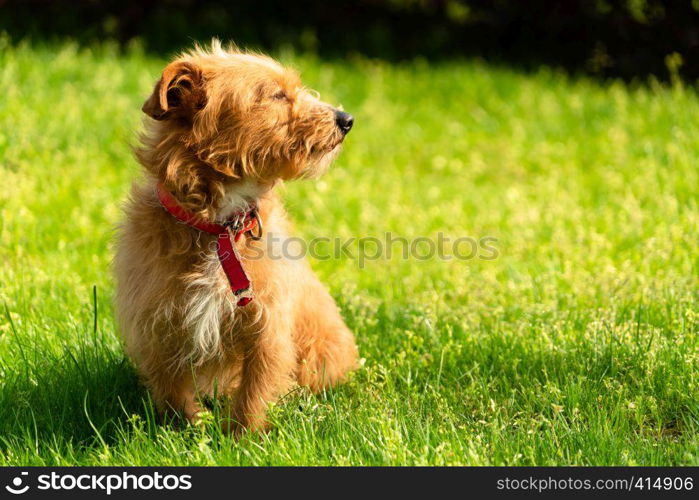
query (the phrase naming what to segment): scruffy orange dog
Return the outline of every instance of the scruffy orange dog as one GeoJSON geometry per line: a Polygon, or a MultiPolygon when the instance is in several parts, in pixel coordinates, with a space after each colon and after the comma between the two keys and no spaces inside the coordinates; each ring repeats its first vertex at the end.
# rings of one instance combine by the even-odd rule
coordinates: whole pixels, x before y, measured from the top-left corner
{"type": "Polygon", "coordinates": [[[229,396],[228,416],[222,424],[227,431],[264,428],[268,404],[290,390],[295,383],[318,390],[340,381],[357,363],[357,351],[352,334],[344,323],[333,300],[305,261],[270,256],[270,245],[288,238],[287,216],[274,189],[281,181],[318,175],[332,162],[353,122],[353,117],[319,100],[314,93],[303,88],[297,75],[268,57],[222,47],[217,41],[208,50],[197,48],[168,65],[142,109],[150,118],[136,154],[145,171],[145,181],[133,186],[115,257],[117,315],[126,349],[151,392],[160,411],[175,410],[196,422],[201,397],[215,393],[229,396]]]}

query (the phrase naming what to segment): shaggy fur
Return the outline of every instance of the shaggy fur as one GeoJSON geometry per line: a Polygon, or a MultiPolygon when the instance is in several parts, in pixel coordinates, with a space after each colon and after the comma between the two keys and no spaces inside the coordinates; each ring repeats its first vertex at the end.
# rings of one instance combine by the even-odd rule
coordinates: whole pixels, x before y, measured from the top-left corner
{"type": "Polygon", "coordinates": [[[233,431],[264,428],[267,405],[299,383],[317,391],[342,380],[356,365],[357,353],[352,333],[346,327],[332,298],[304,260],[271,258],[268,252],[270,234],[279,241],[289,237],[287,217],[274,189],[282,181],[320,174],[334,158],[345,135],[336,122],[336,110],[302,87],[298,75],[266,57],[221,47],[216,41],[209,50],[197,48],[168,65],[142,109],[149,117],[136,154],[145,171],[145,181],[134,185],[121,229],[115,261],[117,315],[126,348],[161,411],[179,410],[191,421],[196,421],[201,397],[215,393],[231,396],[224,428],[233,431]],[[159,181],[183,206],[203,220],[220,221],[257,203],[266,234],[260,242],[244,237],[236,244],[246,271],[252,281],[255,299],[247,306],[238,308],[216,254],[216,237],[178,222],[159,205],[155,187],[159,181]]]}

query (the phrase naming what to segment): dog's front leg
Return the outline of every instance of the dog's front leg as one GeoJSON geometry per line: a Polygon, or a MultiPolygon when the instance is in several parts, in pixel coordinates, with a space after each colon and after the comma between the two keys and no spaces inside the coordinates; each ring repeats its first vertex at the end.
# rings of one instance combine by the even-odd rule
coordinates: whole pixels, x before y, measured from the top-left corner
{"type": "Polygon", "coordinates": [[[246,336],[244,342],[245,353],[243,363],[241,380],[228,421],[224,422],[224,430],[239,435],[243,428],[259,430],[266,428],[266,416],[268,404],[289,390],[292,386],[296,360],[296,355],[292,337],[292,329],[289,315],[279,311],[267,311],[263,328],[257,332],[246,336]]]}
{"type": "Polygon", "coordinates": [[[166,419],[169,414],[180,414],[192,423],[194,423],[198,420],[201,409],[196,396],[195,381],[194,374],[186,372],[174,376],[167,371],[161,371],[158,377],[153,376],[146,380],[152,394],[157,408],[161,418],[166,419]]]}

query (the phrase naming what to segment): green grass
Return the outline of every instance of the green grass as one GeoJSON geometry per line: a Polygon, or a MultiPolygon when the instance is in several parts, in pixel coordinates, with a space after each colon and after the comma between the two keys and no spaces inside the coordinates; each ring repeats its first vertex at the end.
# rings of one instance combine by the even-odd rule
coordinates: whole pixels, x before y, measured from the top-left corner
{"type": "Polygon", "coordinates": [[[283,57],[301,70],[306,83],[357,116],[356,126],[336,164],[321,181],[288,184],[284,197],[301,236],[405,236],[495,237],[499,256],[493,260],[428,260],[391,258],[359,264],[351,258],[312,261],[356,335],[365,364],[346,385],[318,396],[297,390],[272,409],[275,430],[236,442],[220,435],[213,423],[179,429],[158,425],[149,399],[119,347],[113,315],[112,241],[121,203],[139,170],[129,148],[141,123],[140,107],[165,62],[133,49],[124,55],[108,45],[87,50],[68,45],[49,47],[14,46],[0,38],[0,171],[3,181],[0,206],[0,464],[153,464],[366,464],[659,465],[699,463],[698,235],[699,225],[699,97],[694,87],[602,83],[543,70],[530,75],[474,62],[392,65],[364,60],[325,62],[297,55],[283,57]]]}

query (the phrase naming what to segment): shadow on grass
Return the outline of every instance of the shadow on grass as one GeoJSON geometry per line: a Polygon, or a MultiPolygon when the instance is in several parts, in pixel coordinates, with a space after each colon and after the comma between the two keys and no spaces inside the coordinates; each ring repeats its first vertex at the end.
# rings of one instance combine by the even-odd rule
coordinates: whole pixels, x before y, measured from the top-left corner
{"type": "Polygon", "coordinates": [[[58,450],[68,447],[78,450],[98,444],[112,444],[118,441],[130,418],[135,414],[149,422],[156,422],[152,405],[133,368],[121,353],[101,343],[89,340],[76,347],[63,344],[61,352],[48,352],[37,346],[18,345],[20,359],[13,373],[5,365],[6,379],[0,391],[0,450],[6,452],[31,445],[34,449],[48,448],[58,450]]]}

